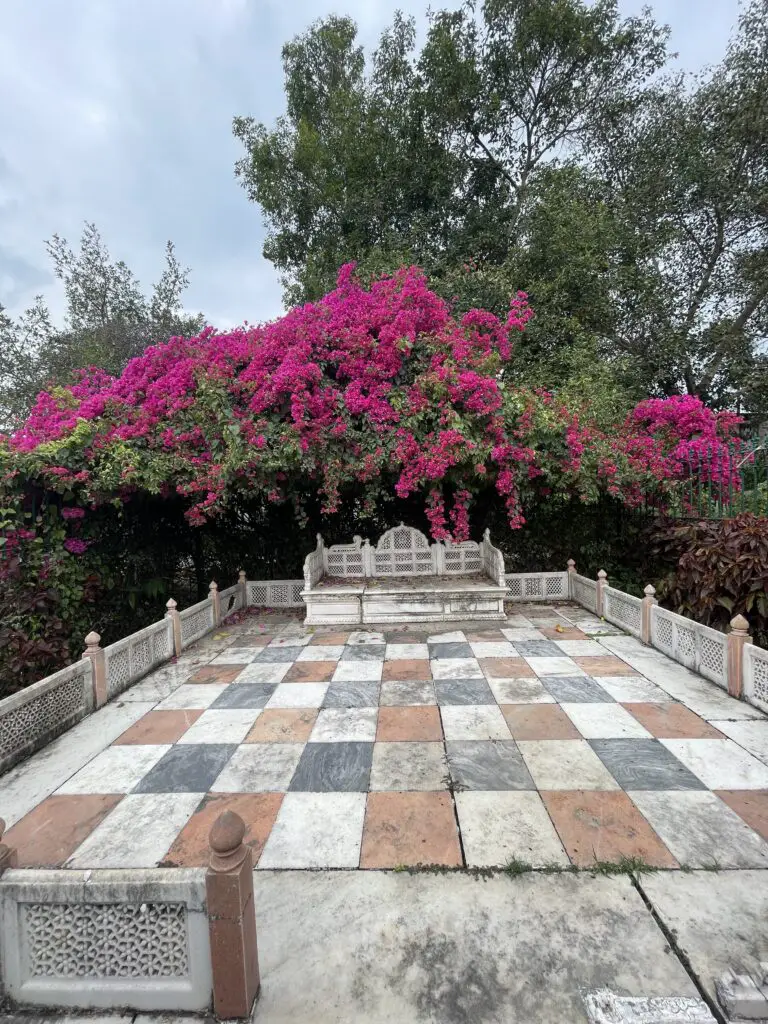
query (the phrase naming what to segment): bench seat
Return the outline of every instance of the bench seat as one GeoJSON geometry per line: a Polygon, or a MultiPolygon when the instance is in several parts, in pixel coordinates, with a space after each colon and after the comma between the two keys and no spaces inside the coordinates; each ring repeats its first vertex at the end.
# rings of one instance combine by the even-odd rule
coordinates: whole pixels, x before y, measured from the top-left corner
{"type": "Polygon", "coordinates": [[[310,625],[412,622],[483,621],[505,619],[504,600],[507,593],[503,557],[490,543],[487,532],[481,543],[465,542],[455,545],[438,543],[430,545],[423,533],[401,525],[383,536],[375,548],[357,536],[351,545],[337,545],[326,549],[318,536],[318,546],[305,561],[305,585],[302,596],[307,608],[306,623],[310,625]]]}

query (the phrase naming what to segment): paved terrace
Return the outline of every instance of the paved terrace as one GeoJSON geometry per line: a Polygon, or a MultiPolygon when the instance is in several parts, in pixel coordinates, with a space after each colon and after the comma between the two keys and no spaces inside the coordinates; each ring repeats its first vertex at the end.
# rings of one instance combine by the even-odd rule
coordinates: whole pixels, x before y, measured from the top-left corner
{"type": "Polygon", "coordinates": [[[295,620],[252,618],[211,635],[170,665],[153,673],[0,780],[0,814],[10,826],[5,841],[18,849],[19,866],[101,868],[204,865],[209,828],[219,813],[230,807],[244,818],[257,869],[390,869],[432,864],[448,868],[559,867],[631,860],[660,868],[768,868],[768,722],[764,715],[575,606],[518,606],[498,628],[405,626],[378,632],[305,627],[295,620]]]}

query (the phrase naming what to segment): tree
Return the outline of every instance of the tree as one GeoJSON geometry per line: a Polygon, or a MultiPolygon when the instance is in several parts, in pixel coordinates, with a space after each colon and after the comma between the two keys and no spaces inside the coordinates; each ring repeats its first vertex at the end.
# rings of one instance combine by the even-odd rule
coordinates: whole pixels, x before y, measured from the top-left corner
{"type": "Polygon", "coordinates": [[[287,111],[272,130],[248,117],[236,117],[233,130],[247,150],[236,170],[251,197],[263,207],[269,230],[263,254],[283,273],[290,300],[316,298],[330,287],[339,264],[352,257],[371,269],[390,268],[406,255],[439,276],[471,258],[499,265],[525,237],[525,216],[533,200],[536,173],[558,158],[567,158],[607,112],[634,106],[644,83],[664,62],[666,33],[648,15],[620,20],[615,0],[487,0],[480,6],[468,1],[460,10],[432,14],[426,42],[418,56],[414,51],[414,22],[398,16],[377,47],[367,74],[352,21],[334,17],[317,23],[283,49],[287,111]]]}
{"type": "Polygon", "coordinates": [[[632,116],[603,121],[596,135],[596,165],[611,191],[613,207],[625,225],[625,237],[643,240],[633,251],[634,264],[647,283],[635,292],[635,302],[623,295],[621,321],[612,341],[666,392],[685,391],[725,405],[759,402],[765,389],[766,357],[761,352],[768,330],[768,0],[752,0],[742,11],[739,27],[720,66],[694,78],[666,79],[655,88],[649,102],[632,116]]]}
{"type": "Polygon", "coordinates": [[[40,390],[51,383],[68,384],[74,370],[94,365],[112,374],[120,373],[128,361],[154,341],[163,341],[175,334],[193,335],[202,327],[203,317],[184,313],[181,298],[188,283],[188,270],[179,264],[171,241],[166,244],[165,267],[149,297],[145,296],[136,277],[123,261],[113,261],[94,223],[85,225],[78,252],[72,251],[64,239],[55,234],[46,244],[56,277],[63,282],[67,306],[64,325],[56,328],[43,298],[38,296],[33,306],[14,322],[0,306],[0,425],[10,426],[22,420],[40,390]]]}

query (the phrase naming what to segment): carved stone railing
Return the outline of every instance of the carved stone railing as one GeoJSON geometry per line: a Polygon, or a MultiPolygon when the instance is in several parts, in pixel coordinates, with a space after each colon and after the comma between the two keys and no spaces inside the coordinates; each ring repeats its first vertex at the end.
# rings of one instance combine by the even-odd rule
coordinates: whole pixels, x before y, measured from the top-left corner
{"type": "Polygon", "coordinates": [[[505,578],[508,589],[507,600],[515,602],[558,600],[568,600],[568,572],[542,572],[540,573],[506,573],[505,578]]]}
{"type": "Polygon", "coordinates": [[[181,625],[181,640],[183,649],[200,639],[218,625],[215,618],[213,600],[208,598],[193,605],[179,613],[181,625]]]}
{"type": "Polygon", "coordinates": [[[768,713],[768,650],[747,643],[744,648],[744,696],[746,700],[768,713]]]}
{"type": "Polygon", "coordinates": [[[106,668],[107,695],[110,700],[153,669],[171,658],[174,654],[172,626],[170,620],[164,619],[104,648],[106,668]]]}
{"type": "Polygon", "coordinates": [[[634,596],[625,593],[607,585],[604,590],[604,602],[603,615],[606,620],[620,627],[640,639],[642,631],[642,600],[634,596]]]}
{"type": "Polygon", "coordinates": [[[728,672],[727,635],[656,605],[651,611],[651,641],[654,646],[674,660],[688,668],[699,673],[723,688],[728,689],[728,672]]]}
{"type": "Polygon", "coordinates": [[[95,1008],[129,1007],[134,1010],[203,1011],[210,1009],[213,988],[205,875],[201,869],[164,869],[92,871],[10,869],[0,879],[0,967],[5,992],[13,1001],[40,1006],[95,1008]]]}
{"type": "Polygon", "coordinates": [[[86,660],[77,662],[0,701],[0,773],[42,747],[90,713],[94,705],[91,662],[86,660]]]}

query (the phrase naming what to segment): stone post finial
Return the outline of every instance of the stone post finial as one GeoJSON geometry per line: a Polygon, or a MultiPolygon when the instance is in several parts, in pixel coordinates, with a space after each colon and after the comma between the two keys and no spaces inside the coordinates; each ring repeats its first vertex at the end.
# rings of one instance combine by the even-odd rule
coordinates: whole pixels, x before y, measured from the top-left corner
{"type": "Polygon", "coordinates": [[[17,855],[17,851],[1,841],[5,832],[6,824],[4,819],[0,818],[0,876],[8,868],[16,867],[18,859],[17,855]]]}
{"type": "Polygon", "coordinates": [[[567,559],[567,568],[569,572],[576,572],[576,564],[574,558],[567,559]]]}
{"type": "Polygon", "coordinates": [[[597,574],[596,599],[596,614],[603,618],[605,611],[605,590],[607,586],[607,574],[605,570],[601,569],[597,574]]]}
{"type": "Polygon", "coordinates": [[[246,572],[241,569],[238,573],[238,584],[242,584],[246,583],[246,572]]]}
{"type": "Polygon", "coordinates": [[[213,615],[214,627],[218,627],[221,622],[221,607],[220,596],[218,590],[218,584],[213,580],[209,585],[209,597],[213,603],[213,615]]]}
{"type": "Polygon", "coordinates": [[[641,641],[646,644],[651,644],[652,640],[652,607],[658,603],[655,597],[656,589],[649,583],[644,589],[645,596],[641,602],[641,641]]]}
{"type": "Polygon", "coordinates": [[[732,618],[730,623],[731,629],[726,638],[727,654],[727,673],[728,691],[730,695],[738,698],[742,697],[744,676],[744,647],[752,641],[749,632],[749,623],[743,615],[739,614],[732,618]]]}
{"type": "Polygon", "coordinates": [[[209,836],[211,851],[210,864],[206,877],[206,889],[213,981],[214,1009],[218,1018],[249,1018],[260,986],[253,886],[253,868],[251,848],[243,843],[246,829],[242,818],[229,809],[221,814],[213,824],[209,836]]]}
{"type": "Polygon", "coordinates": [[[83,660],[87,659],[91,661],[92,675],[92,687],[94,708],[102,707],[106,703],[108,695],[107,667],[104,650],[100,646],[100,635],[94,631],[90,631],[85,638],[86,649],[81,656],[83,660]]]}
{"type": "Polygon", "coordinates": [[[170,597],[166,604],[167,611],[165,617],[171,619],[173,632],[173,639],[174,653],[176,657],[180,657],[182,652],[182,639],[180,615],[177,606],[177,602],[170,597]]]}
{"type": "Polygon", "coordinates": [[[240,589],[240,599],[239,604],[242,609],[246,609],[248,606],[248,593],[246,572],[241,569],[238,573],[238,586],[240,589]]]}

